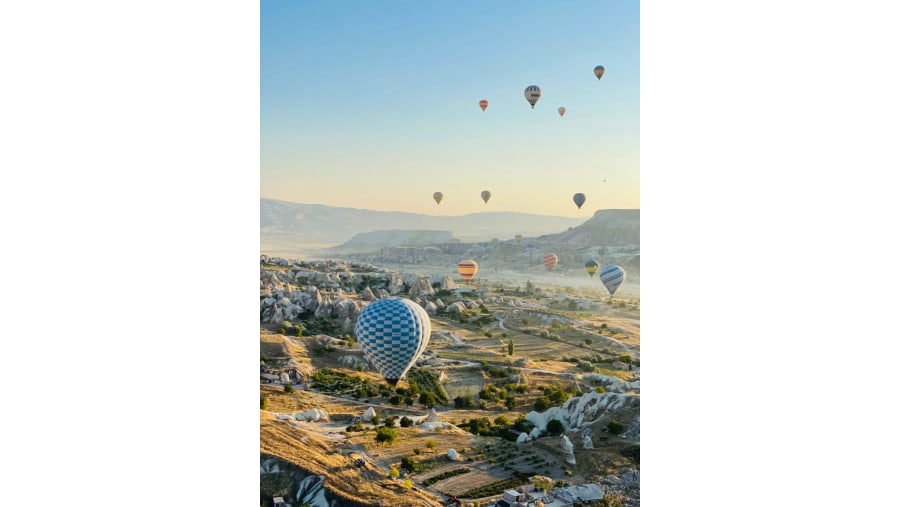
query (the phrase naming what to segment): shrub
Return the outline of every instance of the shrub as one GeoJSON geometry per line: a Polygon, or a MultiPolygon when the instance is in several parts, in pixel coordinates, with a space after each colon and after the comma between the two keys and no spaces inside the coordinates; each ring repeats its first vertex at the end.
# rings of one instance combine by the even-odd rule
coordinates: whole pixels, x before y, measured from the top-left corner
{"type": "Polygon", "coordinates": [[[558,321],[554,320],[551,324],[551,329],[562,329],[564,326],[558,321]]]}
{"type": "Polygon", "coordinates": [[[426,446],[427,446],[429,450],[433,450],[436,446],[437,445],[435,441],[430,439],[428,441],[427,439],[426,446]]]}
{"type": "Polygon", "coordinates": [[[548,339],[550,336],[549,332],[546,330],[541,330],[540,335],[541,338],[548,339]]]}
{"type": "Polygon", "coordinates": [[[614,435],[618,435],[622,433],[625,428],[623,424],[613,419],[607,424],[607,428],[610,433],[614,435]]]}
{"type": "Polygon", "coordinates": [[[416,462],[412,457],[406,456],[401,461],[400,468],[405,470],[408,472],[412,472],[416,471],[416,462]]]}
{"type": "Polygon", "coordinates": [[[551,406],[551,402],[549,398],[544,396],[537,399],[534,403],[534,407],[535,411],[540,412],[547,410],[551,406]]]}
{"type": "Polygon", "coordinates": [[[467,395],[465,396],[459,396],[454,399],[454,404],[456,408],[470,408],[474,405],[474,401],[471,395],[467,395]]]}
{"type": "Polygon", "coordinates": [[[590,338],[586,338],[584,341],[584,342],[586,345],[590,345],[592,344],[592,340],[590,338]]]}
{"type": "Polygon", "coordinates": [[[284,385],[284,391],[287,393],[293,393],[295,390],[291,384],[289,383],[284,385]]]}
{"type": "Polygon", "coordinates": [[[503,332],[501,335],[501,337],[506,338],[508,338],[508,332],[503,332]]]}
{"type": "Polygon", "coordinates": [[[413,420],[406,416],[403,416],[400,420],[400,426],[403,427],[409,427],[413,425],[413,420]]]}
{"type": "Polygon", "coordinates": [[[509,421],[506,416],[502,415],[499,416],[494,419],[494,424],[500,426],[507,426],[510,424],[509,421]]]}
{"type": "Polygon", "coordinates": [[[399,406],[401,402],[401,399],[399,395],[392,395],[389,400],[390,404],[394,405],[395,406],[399,406]]]}
{"type": "Polygon", "coordinates": [[[598,393],[605,393],[606,391],[604,387],[602,386],[597,386],[594,390],[598,393]]]}
{"type": "Polygon", "coordinates": [[[375,441],[382,443],[393,443],[396,439],[398,435],[396,429],[384,427],[381,427],[376,430],[376,434],[375,441]]]}
{"type": "Polygon", "coordinates": [[[516,400],[512,397],[508,397],[505,402],[505,405],[508,410],[512,410],[515,408],[516,404],[516,400]]]}
{"type": "Polygon", "coordinates": [[[547,424],[546,428],[548,435],[555,436],[560,435],[564,431],[564,427],[562,422],[556,419],[551,419],[547,424]]]}
{"type": "Polygon", "coordinates": [[[419,398],[420,403],[428,408],[432,408],[436,402],[436,398],[433,392],[422,392],[419,398]]]}
{"type": "Polygon", "coordinates": [[[378,425],[380,422],[380,418],[377,414],[377,413],[372,416],[371,423],[374,425],[378,425]]]}
{"type": "Polygon", "coordinates": [[[420,455],[422,451],[421,448],[413,448],[413,451],[415,455],[420,455]]]}
{"type": "Polygon", "coordinates": [[[386,417],[384,422],[384,426],[388,428],[394,428],[396,424],[394,419],[389,417],[386,417]]]}
{"type": "Polygon", "coordinates": [[[489,331],[486,331],[484,334],[485,337],[490,338],[493,336],[493,333],[489,331]]]}
{"type": "Polygon", "coordinates": [[[268,408],[268,402],[267,398],[263,395],[261,393],[260,398],[260,408],[264,410],[268,408]]]}

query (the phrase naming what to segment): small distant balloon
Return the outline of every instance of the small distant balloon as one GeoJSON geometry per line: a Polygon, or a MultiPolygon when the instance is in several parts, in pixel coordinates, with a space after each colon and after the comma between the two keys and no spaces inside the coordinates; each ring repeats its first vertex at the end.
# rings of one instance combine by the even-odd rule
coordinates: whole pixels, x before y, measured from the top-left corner
{"type": "Polygon", "coordinates": [[[491,197],[491,192],[486,190],[485,190],[481,192],[481,197],[483,200],[486,205],[487,203],[491,197]]]}
{"type": "Polygon", "coordinates": [[[604,67],[599,65],[594,68],[594,73],[598,80],[602,77],[605,71],[604,67]]]}
{"type": "Polygon", "coordinates": [[[610,293],[612,297],[620,285],[625,281],[626,275],[625,271],[620,266],[614,265],[605,265],[600,272],[600,280],[610,293]]]}
{"type": "Polygon", "coordinates": [[[558,262],[558,256],[554,253],[549,253],[543,257],[543,262],[548,271],[552,269],[558,262]]]}
{"type": "Polygon", "coordinates": [[[536,85],[529,85],[525,90],[525,96],[526,100],[530,103],[532,108],[533,108],[541,96],[541,89],[536,85]]]}
{"type": "Polygon", "coordinates": [[[577,193],[573,195],[573,200],[576,205],[577,205],[578,209],[580,209],[586,200],[585,194],[581,193],[577,193]]]}
{"type": "Polygon", "coordinates": [[[566,108],[564,107],[559,107],[558,110],[558,112],[561,117],[564,116],[565,112],[566,112],[566,108]]]}
{"type": "Polygon", "coordinates": [[[479,103],[480,108],[484,111],[488,106],[488,101],[486,100],[481,100],[479,103]]]}
{"type": "Polygon", "coordinates": [[[470,280],[474,277],[478,270],[478,265],[476,261],[470,259],[468,260],[464,260],[459,262],[457,266],[457,270],[461,277],[466,281],[470,280]]]}
{"type": "Polygon", "coordinates": [[[588,274],[593,277],[595,273],[599,270],[599,263],[594,260],[590,260],[585,263],[585,268],[588,274]]]}
{"type": "Polygon", "coordinates": [[[434,200],[435,200],[438,205],[440,204],[443,198],[443,196],[442,192],[435,192],[433,195],[434,200]]]}

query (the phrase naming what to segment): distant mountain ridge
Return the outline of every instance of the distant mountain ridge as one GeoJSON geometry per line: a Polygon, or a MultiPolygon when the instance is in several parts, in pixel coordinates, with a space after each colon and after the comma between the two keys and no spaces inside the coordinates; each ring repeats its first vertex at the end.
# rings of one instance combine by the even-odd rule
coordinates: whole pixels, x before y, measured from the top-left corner
{"type": "Polygon", "coordinates": [[[261,250],[275,254],[333,246],[346,242],[360,233],[389,230],[403,230],[448,231],[459,241],[489,241],[493,239],[509,239],[518,234],[530,237],[557,233],[582,224],[585,219],[514,212],[487,212],[456,216],[435,216],[404,212],[389,212],[350,208],[333,207],[319,204],[306,204],[260,198],[260,232],[261,250]]]}
{"type": "Polygon", "coordinates": [[[593,217],[574,228],[559,233],[542,236],[536,239],[544,243],[562,244],[573,247],[586,247],[594,245],[623,246],[640,244],[640,210],[619,209],[597,210],[593,217]]]}

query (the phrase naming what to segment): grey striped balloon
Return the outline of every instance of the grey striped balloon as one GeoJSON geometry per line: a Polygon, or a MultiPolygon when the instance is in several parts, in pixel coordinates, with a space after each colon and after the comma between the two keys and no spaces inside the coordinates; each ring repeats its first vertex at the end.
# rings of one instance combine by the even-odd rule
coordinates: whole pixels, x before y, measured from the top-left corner
{"type": "Polygon", "coordinates": [[[605,265],[601,270],[600,275],[600,279],[603,284],[608,290],[612,297],[620,285],[625,281],[626,275],[625,271],[620,266],[614,265],[605,265]]]}

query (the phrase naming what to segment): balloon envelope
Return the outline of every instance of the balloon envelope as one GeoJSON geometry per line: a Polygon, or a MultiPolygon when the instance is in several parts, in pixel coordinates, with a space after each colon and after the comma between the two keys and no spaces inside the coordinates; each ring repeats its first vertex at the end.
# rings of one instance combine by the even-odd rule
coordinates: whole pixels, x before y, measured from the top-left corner
{"type": "Polygon", "coordinates": [[[526,88],[524,93],[526,100],[530,103],[532,108],[534,108],[534,106],[540,97],[541,95],[541,89],[536,85],[531,85],[526,88]]]}
{"type": "Polygon", "coordinates": [[[576,205],[580,209],[584,203],[586,199],[585,194],[581,193],[577,193],[573,195],[573,200],[576,205]]]}
{"type": "Polygon", "coordinates": [[[604,67],[599,65],[594,68],[594,73],[598,80],[602,77],[605,71],[604,67]]]}
{"type": "Polygon", "coordinates": [[[546,268],[550,270],[558,263],[558,257],[555,253],[551,253],[544,256],[543,262],[546,268]]]}
{"type": "Polygon", "coordinates": [[[437,204],[439,205],[443,198],[443,196],[442,192],[435,192],[433,195],[433,197],[437,204]]]}
{"type": "Polygon", "coordinates": [[[619,286],[625,281],[626,275],[625,271],[620,266],[614,265],[605,265],[600,272],[600,280],[610,293],[610,296],[614,295],[619,286]]]}
{"type": "Polygon", "coordinates": [[[481,197],[485,203],[486,204],[491,197],[491,192],[490,192],[486,190],[481,192],[481,197]]]}
{"type": "Polygon", "coordinates": [[[488,106],[488,101],[486,100],[481,100],[479,103],[480,108],[484,111],[488,106]]]}
{"type": "Polygon", "coordinates": [[[599,263],[593,260],[590,260],[585,263],[585,268],[588,273],[591,277],[599,270],[599,263]]]}
{"type": "Polygon", "coordinates": [[[458,263],[457,268],[458,272],[463,279],[467,281],[472,279],[478,271],[478,265],[476,261],[472,260],[463,260],[458,263]]]}
{"type": "Polygon", "coordinates": [[[427,346],[431,331],[430,319],[424,309],[418,304],[406,299],[396,298],[384,298],[367,305],[359,315],[355,328],[357,339],[361,345],[365,356],[391,385],[395,385],[399,379],[403,378],[427,346]]]}
{"type": "Polygon", "coordinates": [[[518,243],[516,244],[520,243],[523,237],[521,234],[516,234],[515,237],[515,241],[518,243]]]}
{"type": "Polygon", "coordinates": [[[558,112],[561,117],[565,114],[566,110],[566,108],[564,107],[559,107],[558,110],[558,112]]]}

